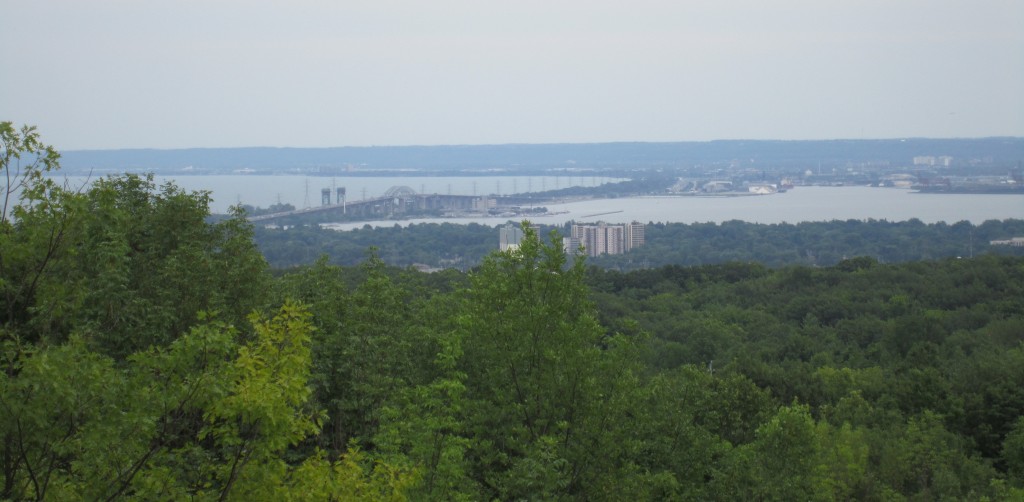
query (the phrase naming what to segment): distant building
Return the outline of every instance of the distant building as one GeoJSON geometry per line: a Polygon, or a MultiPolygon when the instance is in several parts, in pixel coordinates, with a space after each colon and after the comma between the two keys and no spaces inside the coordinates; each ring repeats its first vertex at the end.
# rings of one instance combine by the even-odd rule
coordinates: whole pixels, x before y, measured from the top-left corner
{"type": "Polygon", "coordinates": [[[645,225],[635,221],[625,226],[625,251],[626,251],[643,246],[645,242],[645,225]]]}
{"type": "Polygon", "coordinates": [[[710,181],[706,183],[702,186],[702,191],[706,193],[714,193],[731,191],[733,189],[733,185],[731,181],[714,180],[716,181],[710,181]]]}
{"type": "Polygon", "coordinates": [[[472,210],[478,212],[486,212],[495,207],[496,207],[496,200],[489,197],[484,196],[482,197],[477,197],[472,200],[472,210]]]}
{"type": "Polygon", "coordinates": [[[1024,247],[1024,237],[1016,237],[1006,240],[994,240],[990,241],[990,245],[1002,245],[1016,247],[1024,247]]]}
{"type": "Polygon", "coordinates": [[[411,267],[419,272],[426,273],[434,273],[444,270],[441,268],[433,267],[425,264],[415,263],[411,267]]]}
{"type": "Polygon", "coordinates": [[[644,244],[644,225],[635,221],[626,225],[610,225],[603,222],[593,225],[572,225],[569,238],[562,240],[567,252],[574,252],[582,247],[587,256],[598,256],[604,254],[621,254],[644,244]]]}
{"type": "Polygon", "coordinates": [[[499,245],[501,251],[505,251],[518,248],[522,240],[524,234],[521,228],[512,224],[507,224],[499,229],[499,245]]]}
{"type": "MultiPolygon", "coordinates": [[[[518,248],[524,238],[525,234],[523,230],[519,225],[512,224],[508,224],[499,228],[499,247],[501,251],[505,251],[518,248]]],[[[535,236],[539,238],[540,232],[540,227],[536,225],[529,226],[533,231],[535,236]]]]}
{"type": "Polygon", "coordinates": [[[913,159],[913,164],[919,166],[923,165],[926,166],[935,166],[952,167],[954,159],[952,156],[915,156],[913,159]]]}
{"type": "Polygon", "coordinates": [[[765,195],[777,193],[778,190],[776,185],[772,184],[749,184],[748,187],[748,192],[754,194],[761,195],[765,195]]]}

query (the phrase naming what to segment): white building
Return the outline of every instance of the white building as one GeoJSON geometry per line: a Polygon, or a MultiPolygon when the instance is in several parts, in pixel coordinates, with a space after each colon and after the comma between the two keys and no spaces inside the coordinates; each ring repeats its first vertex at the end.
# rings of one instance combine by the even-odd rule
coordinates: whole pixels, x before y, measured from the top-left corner
{"type": "Polygon", "coordinates": [[[644,245],[645,241],[645,225],[634,220],[632,223],[625,225],[625,252],[644,245]]]}
{"type": "MultiPolygon", "coordinates": [[[[520,226],[513,224],[507,224],[499,229],[499,247],[501,251],[506,251],[512,249],[517,249],[520,245],[525,237],[525,232],[520,226]]],[[[530,225],[530,229],[532,229],[536,238],[540,238],[540,227],[537,225],[530,225]]]]}
{"type": "Polygon", "coordinates": [[[499,229],[499,246],[501,251],[518,248],[524,235],[523,231],[518,226],[511,224],[507,224],[499,229]]]}
{"type": "Polygon", "coordinates": [[[602,221],[594,225],[572,225],[570,237],[563,240],[566,252],[574,252],[582,247],[587,256],[598,256],[604,254],[621,254],[644,244],[644,224],[637,222],[633,222],[627,225],[610,225],[602,221]]]}

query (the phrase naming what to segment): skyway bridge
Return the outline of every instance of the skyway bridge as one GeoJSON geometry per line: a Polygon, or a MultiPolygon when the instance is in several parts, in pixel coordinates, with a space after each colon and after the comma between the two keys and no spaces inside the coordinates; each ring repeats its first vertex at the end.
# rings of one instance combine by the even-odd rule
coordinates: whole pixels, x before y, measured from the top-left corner
{"type": "Polygon", "coordinates": [[[336,192],[336,199],[332,202],[330,189],[322,189],[322,204],[318,206],[282,212],[247,217],[250,222],[264,222],[315,214],[357,219],[362,218],[389,218],[397,215],[435,210],[450,211],[485,211],[493,205],[494,197],[477,196],[428,194],[419,194],[407,186],[395,186],[388,189],[383,196],[368,198],[356,201],[345,201],[345,188],[339,188],[336,192]]]}

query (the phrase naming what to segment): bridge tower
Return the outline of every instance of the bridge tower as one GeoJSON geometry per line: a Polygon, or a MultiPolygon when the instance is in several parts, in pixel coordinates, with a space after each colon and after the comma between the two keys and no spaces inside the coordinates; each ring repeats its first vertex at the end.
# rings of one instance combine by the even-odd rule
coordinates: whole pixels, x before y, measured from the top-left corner
{"type": "Polygon", "coordinates": [[[331,199],[331,192],[330,188],[324,188],[321,190],[322,198],[322,206],[326,206],[330,205],[331,199]]]}
{"type": "Polygon", "coordinates": [[[346,200],[346,187],[338,187],[336,190],[336,204],[340,204],[343,208],[343,214],[347,213],[346,212],[345,208],[346,200]]]}

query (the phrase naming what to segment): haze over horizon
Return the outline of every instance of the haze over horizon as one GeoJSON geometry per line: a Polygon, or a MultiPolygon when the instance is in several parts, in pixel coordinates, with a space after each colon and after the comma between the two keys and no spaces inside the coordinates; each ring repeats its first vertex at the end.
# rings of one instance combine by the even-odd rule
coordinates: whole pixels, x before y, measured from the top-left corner
{"type": "Polygon", "coordinates": [[[808,143],[861,141],[870,142],[911,140],[920,141],[958,141],[1015,140],[1024,139],[1024,136],[987,136],[983,137],[963,137],[949,138],[927,137],[873,138],[834,138],[800,139],[746,138],[718,138],[705,140],[653,141],[622,141],[519,143],[405,144],[383,145],[353,145],[289,146],[245,145],[228,147],[214,146],[188,147],[140,147],[90,148],[68,149],[53,145],[60,151],[67,153],[79,153],[133,151],[144,151],[162,152],[198,150],[223,151],[246,150],[268,150],[272,151],[305,150],[395,149],[471,148],[486,147],[502,148],[507,147],[582,147],[602,145],[656,145],[734,143],[771,143],[775,142],[792,143],[808,143]]]}
{"type": "Polygon", "coordinates": [[[451,0],[422,3],[402,0],[362,3],[309,0],[289,2],[223,0],[134,2],[122,0],[22,2],[0,0],[0,39],[7,60],[0,81],[0,119],[38,126],[44,140],[62,150],[447,145],[480,145],[703,141],[726,139],[777,140],[1024,137],[1024,3],[1012,0],[977,2],[938,0],[818,2],[791,0],[767,3],[746,0],[706,3],[644,0],[628,4],[606,1],[521,2],[496,4],[451,0]]]}

